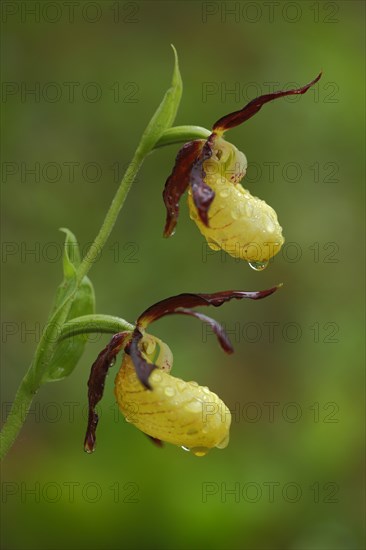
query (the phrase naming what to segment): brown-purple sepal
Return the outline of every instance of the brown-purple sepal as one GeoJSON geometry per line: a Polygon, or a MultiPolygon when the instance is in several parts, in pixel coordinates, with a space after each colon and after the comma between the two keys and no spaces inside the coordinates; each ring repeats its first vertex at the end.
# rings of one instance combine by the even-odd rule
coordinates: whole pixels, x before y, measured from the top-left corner
{"type": "Polygon", "coordinates": [[[231,343],[224,329],[220,323],[210,317],[198,312],[188,308],[180,308],[171,313],[187,315],[195,317],[204,323],[208,324],[211,328],[216,336],[221,347],[225,352],[229,354],[234,351],[231,343]]]}
{"type": "Polygon", "coordinates": [[[171,174],[167,179],[163,193],[163,198],[167,212],[166,222],[164,230],[164,236],[168,237],[172,235],[176,226],[179,214],[179,202],[182,195],[186,190],[190,181],[190,176],[193,164],[200,155],[205,140],[196,140],[187,143],[179,150],[173,170],[171,174]]]}
{"type": "Polygon", "coordinates": [[[150,375],[157,366],[145,360],[140,350],[139,344],[143,337],[143,335],[140,329],[144,330],[151,322],[167,315],[178,314],[191,315],[210,325],[215,333],[222,348],[228,353],[232,353],[233,349],[229,339],[221,325],[213,319],[203,314],[194,311],[190,308],[194,307],[211,305],[217,307],[232,299],[240,299],[247,298],[256,300],[264,298],[275,292],[282,285],[278,285],[269,289],[258,291],[224,291],[211,294],[201,294],[185,293],[165,299],[151,306],[140,315],[138,319],[130,341],[125,348],[125,352],[129,354],[135,367],[136,374],[141,383],[148,389],[152,389],[149,380],[150,375]]]}
{"type": "Polygon", "coordinates": [[[141,383],[148,389],[151,390],[152,388],[148,380],[150,375],[155,368],[157,368],[156,365],[147,362],[144,358],[141,352],[139,347],[139,343],[142,339],[143,335],[137,327],[136,327],[133,333],[132,338],[128,346],[126,347],[125,352],[130,355],[135,368],[136,374],[141,383]]]}
{"type": "Polygon", "coordinates": [[[278,285],[269,289],[258,291],[242,291],[230,290],[218,292],[210,294],[204,294],[184,293],[164,299],[146,309],[139,317],[137,321],[137,327],[145,328],[152,322],[168,314],[175,313],[177,309],[211,305],[217,307],[232,299],[240,299],[247,298],[255,300],[264,298],[275,292],[282,285],[278,285]]]}
{"type": "Polygon", "coordinates": [[[249,119],[259,111],[264,104],[279,98],[290,95],[303,94],[321,78],[322,73],[321,71],[316,78],[309,83],[302,87],[285,91],[280,91],[260,96],[254,99],[241,109],[241,110],[233,112],[221,118],[214,124],[213,129],[214,132],[223,132],[240,124],[249,119]]]}
{"type": "Polygon", "coordinates": [[[212,156],[211,142],[209,137],[203,148],[200,156],[193,165],[190,176],[190,183],[193,201],[197,209],[201,221],[207,226],[209,225],[208,220],[208,211],[212,202],[214,201],[215,193],[204,181],[206,174],[204,170],[203,163],[212,156]]]}
{"type": "Polygon", "coordinates": [[[93,363],[88,381],[88,422],[86,434],[84,442],[84,450],[89,453],[93,452],[95,448],[96,438],[96,430],[99,418],[95,409],[103,395],[106,377],[109,369],[114,364],[117,354],[126,343],[131,334],[130,332],[122,332],[114,335],[109,343],[99,354],[95,362],[93,363]]]}

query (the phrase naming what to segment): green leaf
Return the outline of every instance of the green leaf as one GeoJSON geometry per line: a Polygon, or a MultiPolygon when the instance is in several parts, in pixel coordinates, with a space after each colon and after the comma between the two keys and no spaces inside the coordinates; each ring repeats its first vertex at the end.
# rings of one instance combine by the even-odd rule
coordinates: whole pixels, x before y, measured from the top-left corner
{"type": "MultiPolygon", "coordinates": [[[[74,318],[95,313],[95,296],[93,287],[91,282],[86,276],[82,281],[73,299],[70,307],[67,295],[71,293],[75,287],[76,283],[76,272],[77,268],[80,264],[80,256],[78,244],[75,236],[69,229],[64,228],[60,229],[66,234],[63,259],[63,266],[64,278],[57,291],[54,307],[55,316],[53,322],[56,323],[59,318],[63,318],[66,322],[74,318]],[[65,319],[65,308],[70,308],[65,319]]],[[[63,379],[70,374],[76,366],[84,351],[87,336],[83,335],[76,335],[62,341],[57,344],[51,359],[42,375],[42,383],[63,379]]],[[[54,338],[60,336],[62,328],[63,322],[62,325],[46,327],[49,331],[50,337],[54,338]]]]}
{"type": "Polygon", "coordinates": [[[171,127],[174,122],[181,99],[183,86],[178,63],[178,56],[175,48],[172,44],[175,58],[175,62],[171,86],[167,91],[163,99],[144,132],[138,149],[140,154],[144,156],[150,151],[152,150],[159,139],[166,130],[171,127]]]}
{"type": "Polygon", "coordinates": [[[60,228],[60,231],[64,232],[66,235],[64,246],[63,262],[64,278],[72,278],[75,274],[75,270],[79,267],[80,263],[80,253],[78,244],[75,235],[67,228],[60,228]]]}
{"type": "Polygon", "coordinates": [[[77,240],[74,234],[68,228],[60,228],[60,231],[64,232],[66,235],[64,246],[63,261],[63,273],[64,277],[62,282],[59,286],[57,290],[53,308],[53,314],[61,306],[67,294],[71,292],[76,283],[76,272],[77,268],[80,264],[80,253],[77,240]]]}
{"type": "MultiPolygon", "coordinates": [[[[42,383],[59,380],[68,376],[75,368],[83,353],[87,339],[87,335],[73,335],[57,344],[55,350],[46,372],[42,379],[42,383]]],[[[69,321],[75,318],[95,313],[95,298],[93,286],[89,279],[85,277],[80,286],[72,303],[71,308],[66,321],[69,321]]],[[[61,330],[57,332],[60,334],[61,330]]]]}

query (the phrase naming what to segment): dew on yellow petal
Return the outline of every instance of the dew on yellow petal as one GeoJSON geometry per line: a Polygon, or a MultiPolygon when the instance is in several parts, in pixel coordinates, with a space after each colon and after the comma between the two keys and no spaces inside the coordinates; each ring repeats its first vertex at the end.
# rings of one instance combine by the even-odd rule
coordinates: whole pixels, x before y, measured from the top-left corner
{"type": "Polygon", "coordinates": [[[219,196],[222,198],[227,198],[229,196],[230,192],[228,189],[221,189],[223,190],[219,191],[219,196]]]}
{"type": "Polygon", "coordinates": [[[200,401],[196,400],[190,402],[185,405],[185,410],[190,412],[197,413],[203,412],[202,411],[202,404],[200,401]]]}
{"type": "Polygon", "coordinates": [[[229,442],[230,437],[228,433],[223,440],[218,444],[215,446],[219,449],[223,449],[227,447],[229,442]]]}
{"type": "Polygon", "coordinates": [[[177,383],[177,388],[179,392],[181,392],[185,390],[187,386],[187,383],[181,380],[178,380],[177,383]]]}
{"type": "Polygon", "coordinates": [[[231,216],[233,220],[238,220],[240,218],[240,214],[239,209],[235,209],[237,208],[233,209],[230,213],[231,216]]]}
{"type": "Polygon", "coordinates": [[[250,201],[245,204],[245,212],[247,216],[248,217],[250,218],[253,214],[253,206],[250,201]]]}
{"type": "Polygon", "coordinates": [[[155,371],[151,374],[150,379],[153,382],[161,382],[162,378],[161,374],[158,372],[155,371]]]}
{"type": "Polygon", "coordinates": [[[173,387],[169,386],[167,386],[164,390],[164,394],[169,397],[173,397],[175,394],[175,389],[173,387]]]}
{"type": "Polygon", "coordinates": [[[221,248],[221,246],[216,243],[217,242],[210,239],[207,239],[207,243],[209,247],[210,248],[215,251],[219,251],[221,248]]]}

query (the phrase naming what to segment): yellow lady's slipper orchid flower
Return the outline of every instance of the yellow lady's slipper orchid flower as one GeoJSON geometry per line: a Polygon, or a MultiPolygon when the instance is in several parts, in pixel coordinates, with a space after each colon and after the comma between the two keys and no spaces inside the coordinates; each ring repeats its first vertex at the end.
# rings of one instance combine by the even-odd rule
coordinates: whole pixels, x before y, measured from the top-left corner
{"type": "Polygon", "coordinates": [[[159,339],[146,333],[145,330],[152,321],[173,313],[193,316],[210,325],[224,351],[232,354],[233,348],[222,326],[213,319],[191,309],[192,307],[213,305],[217,307],[234,298],[239,299],[247,298],[257,300],[265,297],[277,290],[278,286],[270,289],[256,292],[236,291],[225,291],[212,294],[183,294],[162,300],[147,309],[137,320],[135,329],[131,332],[123,332],[115,335],[93,364],[88,382],[89,414],[84,447],[87,452],[92,452],[95,447],[95,435],[98,419],[95,408],[103,395],[105,380],[109,368],[115,361],[116,356],[122,348],[125,352],[121,366],[115,381],[115,395],[120,409],[127,421],[134,425],[158,444],[165,441],[191,451],[197,456],[204,456],[212,447],[223,448],[228,444],[231,419],[230,411],[220,398],[206,387],[194,382],[187,382],[170,374],[173,362],[173,356],[168,346],[159,339]]]}
{"type": "Polygon", "coordinates": [[[284,241],[276,213],[267,203],[251,195],[240,183],[246,172],[247,160],[244,154],[222,137],[225,131],[242,123],[256,114],[265,103],[284,96],[304,93],[321,78],[321,72],[316,79],[301,88],[267,94],[253,100],[240,110],[225,116],[215,123],[211,134],[207,140],[195,140],[184,145],[178,153],[174,168],[166,183],[163,196],[167,211],[167,217],[164,236],[168,237],[173,234],[179,214],[179,199],[189,186],[188,203],[191,217],[195,222],[211,248],[215,250],[222,249],[232,256],[248,261],[253,268],[259,270],[264,268],[268,262],[280,249],[284,241]]]}
{"type": "Polygon", "coordinates": [[[212,447],[225,448],[229,441],[229,432],[231,421],[231,415],[229,410],[220,398],[206,387],[199,386],[197,382],[188,382],[170,375],[173,359],[169,347],[158,338],[145,334],[141,341],[142,356],[149,363],[154,362],[157,367],[150,376],[149,381],[152,389],[148,390],[139,380],[133,363],[129,355],[125,354],[123,360],[121,368],[116,378],[115,387],[115,394],[120,409],[126,419],[150,437],[177,445],[191,451],[198,456],[204,456],[212,447]]]}

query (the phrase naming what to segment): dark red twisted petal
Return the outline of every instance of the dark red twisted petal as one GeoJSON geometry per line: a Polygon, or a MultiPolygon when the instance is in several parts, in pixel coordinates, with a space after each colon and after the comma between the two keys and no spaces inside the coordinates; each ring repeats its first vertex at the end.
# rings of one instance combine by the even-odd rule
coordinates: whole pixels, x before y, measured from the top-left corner
{"type": "Polygon", "coordinates": [[[141,352],[139,347],[139,343],[143,337],[143,335],[137,327],[136,327],[133,333],[131,341],[125,350],[130,356],[133,362],[137,376],[140,381],[146,388],[151,390],[152,388],[148,380],[151,373],[157,366],[153,364],[147,362],[144,358],[141,352]]]}
{"type": "Polygon", "coordinates": [[[212,305],[218,307],[224,303],[232,299],[240,299],[247,298],[256,300],[261,299],[275,292],[282,285],[278,285],[269,289],[258,291],[224,291],[211,294],[197,294],[185,293],[165,299],[151,306],[141,314],[137,321],[131,340],[124,350],[129,354],[134,364],[137,376],[142,384],[148,389],[152,389],[149,381],[149,377],[152,372],[157,366],[146,361],[143,356],[140,350],[139,345],[143,335],[140,329],[144,330],[151,322],[167,315],[175,314],[182,314],[194,316],[204,322],[208,323],[212,328],[218,339],[221,346],[227,353],[231,353],[233,349],[229,340],[223,328],[218,322],[207,316],[192,310],[189,308],[200,306],[207,306],[212,305]]]}
{"type": "Polygon", "coordinates": [[[275,292],[282,285],[278,285],[269,289],[258,291],[240,291],[230,290],[207,294],[182,293],[182,294],[170,297],[160,301],[146,309],[139,317],[137,321],[137,326],[144,329],[152,322],[168,314],[175,313],[177,309],[211,305],[217,307],[232,299],[240,299],[247,298],[255,300],[264,298],[275,292]]]}
{"type": "Polygon", "coordinates": [[[205,140],[195,140],[184,145],[177,154],[175,165],[171,174],[167,179],[163,193],[163,198],[167,212],[166,222],[163,236],[168,237],[172,235],[176,226],[179,214],[179,201],[182,195],[186,190],[189,184],[192,167],[195,161],[199,157],[205,140]]]}
{"type": "Polygon", "coordinates": [[[88,381],[88,422],[86,434],[84,442],[84,450],[89,453],[94,452],[96,439],[96,430],[99,418],[95,409],[103,395],[106,377],[109,369],[113,364],[118,353],[125,344],[131,333],[129,332],[122,332],[113,336],[109,343],[99,354],[95,362],[93,363],[88,381]]]}
{"type": "Polygon", "coordinates": [[[323,72],[321,72],[316,78],[306,85],[297,89],[287,90],[289,91],[280,91],[260,96],[251,101],[240,110],[229,114],[219,119],[213,126],[213,131],[223,132],[240,124],[249,119],[259,111],[264,104],[279,98],[290,95],[303,94],[321,78],[323,72]]]}
{"type": "Polygon", "coordinates": [[[215,192],[205,183],[204,179],[206,175],[203,166],[204,161],[208,160],[212,155],[210,137],[206,142],[203,148],[200,156],[193,165],[190,176],[190,184],[192,193],[192,197],[200,218],[203,223],[208,227],[208,210],[215,196],[215,192]]]}
{"type": "Polygon", "coordinates": [[[220,345],[225,352],[229,354],[234,351],[230,341],[224,329],[220,324],[220,323],[210,317],[203,314],[190,309],[184,308],[179,308],[169,314],[180,314],[187,315],[195,317],[204,323],[208,324],[212,329],[217,338],[220,345]]]}

